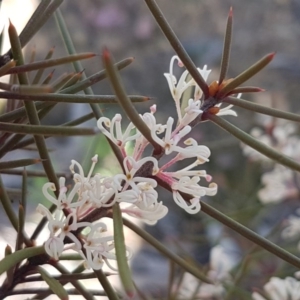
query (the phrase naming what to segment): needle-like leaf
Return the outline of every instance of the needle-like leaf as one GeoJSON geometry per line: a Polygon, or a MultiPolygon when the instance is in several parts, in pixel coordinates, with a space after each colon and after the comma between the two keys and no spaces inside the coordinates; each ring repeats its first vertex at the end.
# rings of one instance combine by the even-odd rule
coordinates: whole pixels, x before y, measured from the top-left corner
{"type": "Polygon", "coordinates": [[[218,83],[221,84],[226,77],[229,63],[230,56],[230,52],[232,35],[232,27],[233,15],[232,8],[231,6],[228,17],[226,29],[224,42],[223,51],[221,63],[219,80],[218,83]]]}

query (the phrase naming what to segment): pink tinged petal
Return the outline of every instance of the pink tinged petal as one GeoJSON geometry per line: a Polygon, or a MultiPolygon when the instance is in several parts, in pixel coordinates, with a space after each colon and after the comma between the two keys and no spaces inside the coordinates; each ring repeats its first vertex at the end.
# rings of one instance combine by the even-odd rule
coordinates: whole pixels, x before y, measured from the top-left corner
{"type": "Polygon", "coordinates": [[[155,104],[151,106],[150,109],[151,113],[154,114],[155,113],[157,108],[156,104],[155,104]]]}
{"type": "Polygon", "coordinates": [[[212,176],[207,174],[205,177],[208,183],[209,182],[212,180],[212,176]]]}
{"type": "MultiPolygon", "coordinates": [[[[65,185],[66,180],[65,177],[61,177],[60,176],[59,181],[60,192],[64,192],[63,193],[67,192],[67,187],[65,185]]],[[[54,187],[55,189],[55,186],[54,187]]]]}

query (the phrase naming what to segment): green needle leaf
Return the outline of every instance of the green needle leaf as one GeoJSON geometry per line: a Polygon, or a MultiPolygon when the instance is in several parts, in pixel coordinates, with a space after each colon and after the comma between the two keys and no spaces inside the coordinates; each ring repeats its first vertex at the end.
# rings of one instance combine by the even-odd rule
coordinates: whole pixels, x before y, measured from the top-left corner
{"type": "MultiPolygon", "coordinates": [[[[36,73],[36,74],[33,79],[32,82],[32,84],[37,84],[39,83],[42,76],[45,70],[46,69],[39,69],[36,73]]],[[[45,60],[47,60],[51,58],[54,52],[55,47],[52,47],[49,51],[45,57],[44,61],[45,60]]]]}
{"type": "Polygon", "coordinates": [[[226,77],[229,63],[230,53],[231,44],[232,32],[232,25],[233,17],[232,8],[231,6],[229,13],[227,21],[226,31],[225,35],[223,51],[221,63],[220,74],[218,83],[221,84],[226,77]]]}
{"type": "Polygon", "coordinates": [[[146,139],[150,142],[157,152],[161,152],[161,146],[154,141],[151,135],[150,129],[149,128],[137,112],[135,108],[132,104],[125,91],[122,85],[118,72],[113,64],[113,60],[108,50],[105,49],[102,56],[104,65],[113,88],[119,102],[119,103],[126,113],[129,119],[143,135],[146,139]]]}
{"type": "Polygon", "coordinates": [[[16,61],[9,61],[9,62],[5,64],[5,65],[0,68],[0,77],[6,75],[7,73],[11,68],[15,67],[16,63],[16,61]]]}
{"type": "Polygon", "coordinates": [[[0,122],[0,131],[2,130],[4,132],[9,132],[21,134],[29,134],[47,136],[66,136],[89,135],[94,135],[100,131],[95,128],[77,128],[64,126],[58,127],[60,126],[46,126],[38,125],[40,126],[32,125],[14,124],[10,123],[6,123],[0,122]]]}
{"type": "Polygon", "coordinates": [[[19,226],[17,234],[16,246],[15,249],[18,250],[22,249],[22,247],[24,240],[24,235],[23,235],[25,220],[25,213],[24,208],[20,203],[19,207],[18,222],[18,224],[19,226]]]}
{"type": "Polygon", "coordinates": [[[114,233],[114,237],[115,247],[117,262],[119,273],[120,278],[124,288],[128,296],[132,298],[135,294],[135,290],[134,285],[132,281],[131,273],[130,269],[128,265],[126,253],[127,252],[125,244],[123,229],[123,225],[122,214],[118,203],[113,204],[113,215],[114,233]]]}
{"type": "MultiPolygon", "coordinates": [[[[115,95],[82,95],[78,94],[74,95],[56,94],[40,94],[36,95],[24,94],[18,94],[6,92],[0,92],[0,97],[8,99],[18,99],[26,101],[34,101],[38,100],[46,102],[53,102],[76,103],[82,103],[115,104],[119,104],[115,95]]],[[[135,95],[128,95],[129,100],[134,103],[145,102],[151,100],[151,98],[145,96],[135,95]]],[[[0,115],[0,120],[3,120],[7,121],[6,117],[5,119],[6,114],[0,115]]],[[[47,107],[50,105],[48,104],[45,106],[47,107]]]]}
{"type": "MultiPolygon", "coordinates": [[[[105,70],[101,70],[93,75],[68,88],[62,90],[60,93],[67,94],[73,94],[82,91],[107,77],[106,72],[105,70]]],[[[121,70],[126,67],[132,63],[134,59],[130,57],[116,63],[115,66],[118,70],[121,70]]]]}
{"type": "MultiPolygon", "coordinates": [[[[51,0],[43,0],[39,5],[26,25],[21,33],[19,38],[21,47],[24,47],[31,39],[35,34],[47,21],[63,1],[64,0],[54,0],[50,4],[51,0]]],[[[11,48],[9,51],[0,58],[1,63],[5,63],[12,59],[13,57],[11,48]]]]}
{"type": "Polygon", "coordinates": [[[54,279],[52,275],[51,275],[45,270],[41,267],[37,267],[38,272],[39,272],[44,280],[48,285],[51,290],[62,300],[68,300],[69,298],[68,294],[61,283],[58,280],[54,279]]]}
{"type": "Polygon", "coordinates": [[[232,97],[226,97],[222,102],[230,104],[259,113],[260,113],[274,117],[288,120],[298,122],[300,122],[300,115],[287,112],[268,107],[262,105],[238,98],[232,97]]]}
{"type": "Polygon", "coordinates": [[[6,257],[0,261],[0,275],[2,274],[11,268],[25,259],[27,259],[31,257],[36,256],[43,254],[45,254],[45,251],[44,246],[40,246],[36,247],[32,247],[19,250],[6,257]]]}
{"type": "Polygon", "coordinates": [[[167,21],[155,0],[145,0],[146,3],[157,23],[164,34],[182,62],[200,88],[203,92],[205,99],[208,98],[209,94],[208,86],[203,78],[199,72],[188,54],[182,45],[180,41],[167,21]]]}
{"type": "MultiPolygon", "coordinates": [[[[1,89],[14,93],[26,95],[49,93],[53,91],[53,88],[49,85],[30,85],[20,84],[22,85],[17,84],[13,84],[13,85],[0,82],[0,89],[1,89]]],[[[10,99],[15,99],[11,97],[10,99]]],[[[17,99],[19,98],[14,98],[17,99]]]]}
{"type": "Polygon", "coordinates": [[[42,161],[39,159],[21,159],[19,160],[14,160],[10,161],[0,162],[0,171],[14,168],[23,167],[39,163],[42,161]]]}
{"type": "Polygon", "coordinates": [[[217,99],[221,99],[222,98],[249,79],[251,78],[261,70],[272,61],[275,55],[275,53],[270,53],[254,64],[246,70],[233,79],[233,80],[223,87],[216,95],[217,99]]]}
{"type": "Polygon", "coordinates": [[[94,272],[97,277],[109,300],[119,300],[119,298],[115,291],[111,285],[108,279],[107,280],[107,276],[101,269],[99,270],[94,270],[94,272]]]}
{"type": "Polygon", "coordinates": [[[0,197],[1,203],[5,211],[5,212],[9,219],[15,230],[18,231],[18,227],[19,227],[18,223],[18,219],[14,210],[10,199],[7,193],[3,183],[2,181],[2,177],[0,175],[0,197]]]}
{"type": "Polygon", "coordinates": [[[232,229],[246,238],[251,241],[273,254],[287,262],[295,267],[300,268],[300,259],[282,248],[257,234],[241,224],[232,219],[228,217],[224,214],[220,212],[203,201],[201,204],[202,207],[201,210],[213,218],[217,220],[226,226],[232,229]]]}
{"type": "Polygon", "coordinates": [[[250,135],[241,130],[227,121],[215,115],[207,114],[207,118],[237,138],[244,143],[263,154],[273,160],[287,167],[296,171],[300,172],[300,164],[286,156],[276,151],[262,143],[257,140],[250,135]]]}
{"type": "MultiPolygon", "coordinates": [[[[14,275],[13,277],[15,268],[13,267],[9,269],[8,269],[6,273],[6,279],[4,283],[4,287],[6,285],[10,285],[13,281],[14,275]]],[[[5,249],[5,257],[6,257],[12,254],[12,250],[10,246],[8,244],[5,249]]]]}
{"type": "MultiPolygon", "coordinates": [[[[202,211],[213,218],[241,235],[269,252],[273,254],[292,265],[300,269],[300,259],[294,255],[263,237],[256,233],[214,208],[208,204],[202,201],[201,204],[201,211],[202,211]]],[[[171,192],[172,192],[171,186],[159,179],[158,180],[159,185],[171,192]]],[[[185,194],[181,193],[181,195],[188,203],[192,196],[185,194]]],[[[127,224],[124,222],[125,226],[127,224]]]]}
{"type": "Polygon", "coordinates": [[[50,59],[22,65],[23,66],[18,66],[8,69],[10,70],[6,73],[9,74],[15,74],[36,70],[43,69],[55,66],[69,63],[74,62],[79,60],[88,59],[96,56],[97,54],[89,52],[87,53],[83,53],[79,54],[71,55],[65,57],[54,59],[50,59]]]}

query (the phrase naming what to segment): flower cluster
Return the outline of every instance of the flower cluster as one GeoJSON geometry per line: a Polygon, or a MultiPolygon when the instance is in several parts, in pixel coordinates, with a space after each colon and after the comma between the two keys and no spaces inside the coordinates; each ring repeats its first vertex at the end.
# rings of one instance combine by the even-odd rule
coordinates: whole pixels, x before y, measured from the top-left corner
{"type": "MultiPolygon", "coordinates": [[[[299,239],[300,235],[300,210],[299,207],[296,211],[297,214],[295,215],[290,215],[286,221],[285,219],[285,223],[286,227],[283,229],[282,233],[282,237],[288,240],[295,239],[299,239]]],[[[298,250],[300,250],[300,242],[298,242],[298,250]]]]}
{"type": "Polygon", "coordinates": [[[300,299],[300,282],[294,278],[292,277],[287,277],[284,279],[279,278],[275,277],[273,277],[268,281],[270,282],[266,283],[264,287],[265,297],[263,297],[260,293],[256,292],[255,291],[252,295],[253,300],[290,300],[288,299],[295,300],[300,299]]]}
{"type": "MultiPolygon", "coordinates": [[[[49,224],[50,238],[45,245],[47,253],[56,260],[66,248],[77,251],[86,261],[88,267],[99,269],[107,259],[115,259],[113,237],[105,233],[107,229],[103,222],[92,224],[88,216],[97,209],[103,212],[113,206],[116,202],[120,204],[122,213],[138,218],[149,224],[154,224],[168,213],[168,209],[163,203],[158,201],[158,194],[155,189],[158,184],[171,189],[175,203],[189,213],[193,214],[199,212],[201,208],[200,199],[204,196],[217,194],[217,184],[211,183],[212,177],[203,170],[196,168],[209,160],[210,150],[205,146],[199,145],[195,139],[187,136],[193,130],[189,124],[202,113],[201,106],[201,91],[192,78],[187,82],[188,71],[184,72],[178,82],[172,72],[174,62],[179,57],[172,57],[169,74],[165,74],[178,112],[178,122],[170,116],[165,124],[158,123],[155,117],[156,105],[152,106],[149,111],[140,116],[141,120],[148,126],[152,138],[161,148],[161,157],[145,156],[145,150],[150,143],[132,123],[122,130],[122,116],[118,113],[111,119],[102,116],[97,123],[100,131],[118,147],[123,157],[123,173],[112,176],[104,176],[98,173],[93,174],[98,158],[96,154],[92,159],[92,165],[87,176],[84,174],[82,166],[76,161],[72,159],[70,169],[73,174],[74,186],[68,191],[66,184],[66,179],[62,177],[59,181],[60,186],[58,197],[54,197],[53,193],[56,189],[54,183],[46,183],[43,188],[43,195],[58,208],[54,216],[42,205],[38,205],[38,211],[48,218],[49,224]],[[182,117],[180,103],[182,95],[190,87],[194,87],[194,99],[189,100],[182,117]],[[177,162],[194,157],[194,162],[179,170],[170,170],[177,162]],[[160,165],[159,159],[164,155],[169,158],[165,164],[160,165]],[[127,143],[134,143],[133,151],[129,152],[127,143]],[[189,195],[190,200],[185,199],[182,194],[189,195]],[[199,183],[203,180],[209,184],[203,185],[199,183]],[[66,239],[69,244],[65,245],[66,239]],[[85,236],[84,232],[88,232],[85,236]]],[[[210,72],[206,67],[198,70],[206,80],[210,72]]],[[[229,114],[233,114],[229,107],[224,110],[229,114]]]]}
{"type": "MultiPolygon", "coordinates": [[[[170,63],[169,73],[164,73],[168,83],[171,94],[175,102],[178,118],[178,123],[183,126],[190,123],[197,117],[202,114],[203,111],[200,109],[204,103],[202,96],[203,95],[202,91],[193,78],[192,78],[187,81],[187,78],[189,78],[189,74],[187,70],[183,72],[178,81],[174,75],[173,69],[175,61],[177,61],[180,68],[184,66],[180,60],[178,56],[173,56],[170,63]],[[189,88],[194,88],[193,98],[188,101],[187,107],[183,108],[181,104],[181,99],[183,95],[189,88]],[[184,109],[184,116],[182,116],[182,109],[184,109]]],[[[231,109],[232,105],[228,105],[227,107],[220,109],[221,103],[219,103],[214,106],[218,109],[217,115],[230,115],[237,116],[236,112],[231,109]]],[[[207,69],[206,64],[203,69],[197,68],[198,72],[201,74],[202,78],[206,81],[211,71],[207,69]]],[[[213,94],[217,87],[219,82],[215,81],[209,86],[210,94],[213,94]]],[[[238,94],[237,97],[241,97],[241,94],[238,94]]]]}
{"type": "Polygon", "coordinates": [[[223,299],[226,291],[224,287],[225,284],[232,284],[232,280],[230,272],[233,268],[235,264],[232,257],[225,248],[221,245],[217,245],[211,249],[210,258],[209,269],[207,273],[207,277],[211,280],[212,283],[199,283],[199,280],[189,273],[185,273],[183,277],[179,291],[180,299],[189,299],[193,298],[202,299],[223,299]]]}
{"type": "MultiPolygon", "coordinates": [[[[143,182],[155,187],[156,183],[155,179],[158,179],[168,185],[172,190],[175,203],[190,213],[198,213],[201,207],[200,202],[201,197],[207,195],[215,195],[217,191],[217,184],[211,183],[208,187],[202,186],[199,183],[202,177],[209,183],[212,177],[203,170],[195,170],[194,168],[208,161],[210,155],[210,151],[206,146],[198,145],[197,141],[192,138],[185,137],[191,132],[192,128],[189,124],[197,118],[203,111],[200,109],[202,92],[193,79],[186,81],[188,75],[188,71],[184,71],[178,82],[173,74],[173,64],[175,60],[179,60],[176,55],[171,59],[170,68],[170,73],[165,73],[175,104],[178,116],[178,123],[170,116],[165,124],[158,123],[155,117],[156,105],[152,105],[149,112],[140,116],[150,130],[152,139],[159,145],[166,156],[172,156],[166,164],[159,166],[158,160],[151,156],[142,158],[145,148],[149,145],[149,141],[136,129],[133,123],[129,124],[123,133],[121,126],[122,116],[117,113],[111,120],[105,117],[100,118],[97,123],[100,131],[118,147],[123,155],[124,161],[125,174],[117,176],[119,183],[125,181],[124,190],[130,185],[133,191],[136,187],[136,182],[143,182]],[[190,99],[187,105],[184,109],[184,115],[182,116],[180,103],[183,93],[190,87],[194,87],[194,99],[190,99]],[[183,169],[172,172],[166,171],[176,163],[187,158],[195,158],[194,162],[183,169]],[[126,146],[128,142],[135,142],[133,153],[129,155],[126,150],[126,146]],[[181,193],[189,194],[191,197],[190,203],[183,199],[181,193]],[[146,177],[140,176],[135,177],[135,173],[140,169],[139,175],[144,173],[147,176],[151,175],[151,179],[146,177]]],[[[211,71],[205,67],[202,69],[198,69],[202,76],[206,79],[211,71]]]]}
{"type": "MultiPolygon", "coordinates": [[[[258,196],[262,203],[266,204],[269,203],[277,203],[287,199],[293,199],[299,197],[298,176],[290,169],[281,165],[275,164],[273,167],[271,160],[249,146],[242,145],[244,153],[250,160],[263,162],[268,169],[273,168],[267,171],[262,175],[261,180],[264,187],[258,191],[258,196]]],[[[253,136],[268,146],[297,161],[300,161],[299,153],[300,147],[300,141],[296,134],[296,128],[292,123],[276,124],[273,121],[266,124],[264,130],[257,128],[252,128],[251,135],[253,136]]]]}

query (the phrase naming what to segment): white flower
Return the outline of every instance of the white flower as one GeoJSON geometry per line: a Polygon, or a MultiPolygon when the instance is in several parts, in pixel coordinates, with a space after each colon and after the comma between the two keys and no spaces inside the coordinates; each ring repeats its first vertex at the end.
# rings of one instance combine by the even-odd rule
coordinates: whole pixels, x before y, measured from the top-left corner
{"type": "Polygon", "coordinates": [[[180,299],[200,299],[204,300],[219,299],[224,299],[225,289],[223,286],[224,283],[230,283],[231,279],[229,272],[234,267],[234,263],[232,262],[232,258],[225,250],[221,245],[217,245],[211,249],[210,256],[210,265],[208,273],[207,271],[207,276],[212,282],[211,284],[205,283],[200,283],[199,280],[189,273],[185,273],[183,278],[181,287],[179,291],[180,299]]]}
{"type": "Polygon", "coordinates": [[[232,257],[232,253],[229,253],[228,249],[224,248],[222,245],[218,245],[214,247],[213,247],[210,252],[210,269],[208,273],[209,278],[215,282],[221,282],[232,279],[231,278],[230,273],[230,270],[234,267],[235,263],[232,257]]]}
{"type": "Polygon", "coordinates": [[[289,277],[282,279],[276,277],[272,277],[266,285],[265,283],[264,290],[266,293],[267,298],[265,298],[257,292],[252,293],[252,298],[255,300],[299,300],[300,298],[300,282],[295,279],[296,278],[289,277]]]}
{"type": "MultiPolygon", "coordinates": [[[[205,170],[193,170],[193,168],[207,161],[211,151],[205,146],[200,146],[194,139],[190,138],[184,142],[188,146],[184,148],[178,146],[170,139],[168,144],[172,144],[172,147],[169,147],[169,151],[177,151],[178,153],[176,156],[160,168],[156,176],[169,185],[173,191],[173,198],[176,204],[185,210],[189,213],[194,214],[200,211],[201,207],[200,202],[200,198],[205,195],[212,196],[216,194],[217,190],[217,186],[215,183],[211,183],[208,187],[201,186],[197,183],[200,181],[200,177],[204,177],[208,183],[213,178],[207,174],[205,170]],[[190,158],[193,157],[197,157],[196,161],[183,169],[171,172],[164,171],[175,163],[186,158],[190,158]],[[181,192],[191,195],[192,199],[188,202],[182,197],[181,192]]],[[[166,138],[170,135],[166,133],[166,138]]]]}
{"type": "Polygon", "coordinates": [[[56,260],[59,260],[59,257],[62,253],[64,249],[64,242],[61,236],[50,236],[48,240],[46,241],[44,246],[45,248],[45,250],[48,255],[56,260]]]}
{"type": "MultiPolygon", "coordinates": [[[[207,82],[208,77],[211,72],[212,71],[207,69],[207,65],[204,65],[203,69],[197,68],[197,69],[201,75],[205,82],[206,80],[207,82]]],[[[195,81],[194,80],[195,85],[194,96],[194,100],[200,100],[202,96],[203,93],[199,86],[197,85],[195,81]]]]}
{"type": "MultiPolygon", "coordinates": [[[[177,112],[179,121],[181,121],[182,117],[181,115],[180,100],[183,94],[187,89],[188,88],[195,85],[194,98],[195,101],[200,99],[202,95],[202,91],[201,90],[196,83],[192,77],[187,83],[186,79],[189,74],[190,73],[186,70],[183,72],[180,78],[177,83],[177,80],[173,73],[173,67],[175,60],[177,60],[179,66],[183,66],[178,56],[173,56],[170,62],[169,73],[164,73],[165,78],[166,77],[172,97],[174,99],[177,112]]],[[[207,66],[206,65],[201,69],[197,68],[197,69],[205,81],[207,80],[209,73],[210,75],[211,70],[207,70],[207,66]]]]}
{"type": "MultiPolygon", "coordinates": [[[[237,114],[234,110],[230,109],[234,106],[232,105],[228,105],[227,107],[221,108],[219,112],[215,115],[221,116],[228,115],[236,116],[237,118],[237,114]]],[[[221,103],[214,106],[219,107],[223,104],[221,103]]]]}
{"type": "Polygon", "coordinates": [[[261,181],[264,186],[263,188],[259,190],[258,195],[259,198],[263,204],[273,203],[277,203],[282,201],[286,199],[296,198],[299,194],[298,188],[295,186],[294,179],[294,175],[293,171],[285,167],[280,165],[276,165],[272,171],[264,173],[261,178],[261,181]]]}
{"type": "Polygon", "coordinates": [[[203,187],[197,184],[200,180],[200,176],[195,176],[191,178],[187,176],[183,176],[178,181],[174,181],[171,187],[173,191],[173,197],[176,204],[181,207],[188,212],[194,214],[200,211],[201,207],[200,202],[200,198],[205,195],[213,195],[217,192],[217,187],[214,183],[209,187],[203,187]],[[194,197],[194,198],[190,200],[190,205],[188,205],[179,192],[182,192],[190,195],[194,197]]]}
{"type": "MultiPolygon", "coordinates": [[[[300,213],[300,209],[297,209],[297,215],[292,215],[286,220],[286,224],[287,226],[283,229],[282,233],[282,237],[286,239],[300,238],[300,216],[299,218],[300,213]]],[[[298,250],[300,250],[300,242],[298,242],[298,250]]]]}
{"type": "Polygon", "coordinates": [[[73,241],[75,250],[81,250],[81,244],[77,237],[70,231],[74,231],[81,227],[85,227],[91,224],[87,222],[81,222],[77,223],[77,217],[75,213],[70,213],[66,218],[62,211],[58,210],[55,212],[54,217],[51,213],[46,207],[41,204],[38,204],[37,211],[47,218],[49,223],[48,224],[48,228],[50,232],[50,236],[49,240],[45,244],[45,249],[48,255],[56,259],[60,256],[64,249],[64,245],[63,242],[66,236],[73,241]]]}
{"type": "MultiPolygon", "coordinates": [[[[165,126],[161,124],[157,124],[154,114],[156,111],[156,105],[152,105],[150,108],[150,113],[148,112],[141,115],[140,116],[148,127],[149,127],[150,131],[154,131],[159,134],[163,132],[165,130],[165,126]]],[[[140,136],[136,138],[135,144],[133,158],[138,161],[141,157],[146,147],[149,143],[149,142],[141,133],[140,136]]]]}
{"type": "Polygon", "coordinates": [[[196,157],[199,165],[201,161],[203,163],[209,161],[208,157],[209,157],[211,153],[208,147],[202,145],[198,145],[197,141],[195,139],[191,138],[188,139],[184,141],[184,144],[188,146],[189,147],[181,148],[180,152],[179,153],[179,160],[180,160],[187,158],[196,157]]]}
{"type": "Polygon", "coordinates": [[[59,195],[57,199],[49,193],[49,189],[51,192],[56,191],[55,185],[51,182],[45,183],[42,189],[42,191],[45,197],[51,202],[57,206],[57,209],[68,209],[75,208],[79,206],[81,206],[86,202],[87,198],[86,196],[81,197],[81,199],[77,198],[78,192],[81,187],[81,183],[76,183],[71,190],[67,196],[66,192],[67,194],[67,189],[65,185],[65,179],[64,177],[60,177],[59,181],[60,185],[60,190],[59,195]]]}
{"type": "Polygon", "coordinates": [[[176,78],[173,74],[173,66],[176,59],[180,64],[181,62],[178,56],[173,56],[170,62],[169,73],[163,73],[166,78],[173,98],[176,104],[176,106],[180,104],[179,103],[181,97],[183,93],[187,88],[193,84],[193,79],[191,79],[187,82],[186,83],[186,78],[189,74],[187,70],[184,71],[181,76],[178,82],[176,78]]]}
{"type": "Polygon", "coordinates": [[[91,183],[91,177],[94,170],[95,166],[98,161],[98,154],[91,158],[92,164],[88,174],[86,178],[82,167],[77,161],[73,160],[71,160],[71,164],[69,168],[70,170],[74,175],[73,174],[73,179],[75,183],[80,183],[81,185],[81,191],[88,190],[92,188],[91,183]],[[75,165],[78,169],[78,172],[75,172],[75,165]]]}
{"type": "Polygon", "coordinates": [[[88,268],[92,268],[96,270],[101,269],[105,261],[106,263],[111,269],[116,270],[107,260],[110,259],[116,260],[115,253],[111,250],[114,250],[114,236],[105,234],[107,230],[106,224],[100,222],[91,226],[91,230],[89,234],[84,238],[84,247],[86,251],[86,257],[81,251],[81,256],[86,260],[86,264],[88,268]]]}
{"type": "Polygon", "coordinates": [[[176,204],[190,214],[195,214],[199,212],[201,208],[200,199],[200,197],[194,198],[190,200],[190,204],[187,203],[178,191],[179,190],[173,189],[173,198],[176,204]]]}
{"type": "Polygon", "coordinates": [[[114,179],[113,177],[109,177],[101,176],[100,174],[96,174],[93,178],[93,188],[88,191],[88,194],[90,201],[93,205],[93,206],[98,208],[103,207],[108,207],[112,206],[115,202],[115,195],[119,193],[118,192],[119,185],[115,184],[114,179]]]}
{"type": "Polygon", "coordinates": [[[164,206],[162,202],[158,202],[157,198],[159,194],[154,190],[154,186],[149,183],[138,183],[137,186],[139,191],[130,190],[119,194],[118,196],[120,200],[124,199],[127,200],[127,194],[125,197],[121,194],[126,193],[132,195],[133,204],[122,209],[122,212],[126,213],[131,216],[138,218],[150,225],[156,224],[158,220],[164,217],[168,211],[168,207],[164,206]]]}
{"type": "Polygon", "coordinates": [[[181,119],[178,127],[181,129],[183,127],[187,125],[197,118],[203,111],[200,109],[201,103],[201,101],[200,100],[189,99],[188,104],[188,105],[184,110],[185,114],[182,119],[181,119]]]}
{"type": "MultiPolygon", "coordinates": [[[[251,130],[250,134],[264,144],[298,161],[300,158],[299,154],[300,150],[300,140],[296,133],[296,129],[294,125],[290,123],[274,124],[274,121],[268,121],[264,126],[264,130],[259,128],[255,127],[251,130]]],[[[250,147],[246,145],[242,145],[244,154],[252,160],[259,161],[265,161],[270,162],[271,160],[257,151],[250,147]]]]}
{"type": "Polygon", "coordinates": [[[205,195],[212,196],[216,194],[217,190],[217,186],[215,183],[211,183],[208,187],[201,186],[197,183],[200,181],[200,176],[205,178],[209,181],[211,180],[211,176],[207,175],[205,171],[185,171],[181,175],[179,170],[175,172],[159,172],[156,176],[166,183],[172,188],[173,198],[176,204],[191,214],[194,214],[200,211],[201,207],[200,202],[200,198],[205,195]],[[185,200],[182,196],[180,192],[187,194],[193,197],[189,202],[185,200]],[[189,177],[190,173],[188,172],[198,172],[198,176],[189,177]]]}
{"type": "Polygon", "coordinates": [[[152,157],[146,157],[138,161],[134,161],[133,157],[127,156],[126,158],[125,156],[123,163],[125,171],[125,174],[119,174],[114,176],[114,181],[118,186],[119,190],[126,190],[130,185],[132,189],[138,190],[137,185],[135,185],[139,182],[147,182],[151,184],[156,186],[157,184],[155,180],[150,178],[135,176],[136,172],[144,165],[149,162],[153,163],[153,167],[152,174],[155,175],[158,171],[158,163],[156,159],[152,157]],[[124,179],[125,184],[122,188],[121,184],[124,179]]]}
{"type": "Polygon", "coordinates": [[[130,122],[126,129],[124,133],[122,133],[121,123],[122,117],[120,114],[116,114],[114,118],[111,120],[105,117],[101,117],[97,122],[98,127],[102,133],[108,137],[114,144],[123,149],[128,141],[131,141],[136,139],[140,136],[139,132],[132,133],[132,132],[135,128],[135,127],[132,122],[130,122]],[[105,128],[109,128],[109,131],[105,128]]]}
{"type": "Polygon", "coordinates": [[[177,144],[181,139],[191,131],[191,127],[190,126],[186,126],[181,130],[177,133],[176,132],[172,132],[172,126],[175,120],[171,117],[169,117],[166,126],[166,130],[164,138],[162,139],[157,136],[157,134],[156,130],[151,130],[151,135],[155,142],[157,142],[165,151],[166,156],[174,151],[178,151],[177,144]]]}

